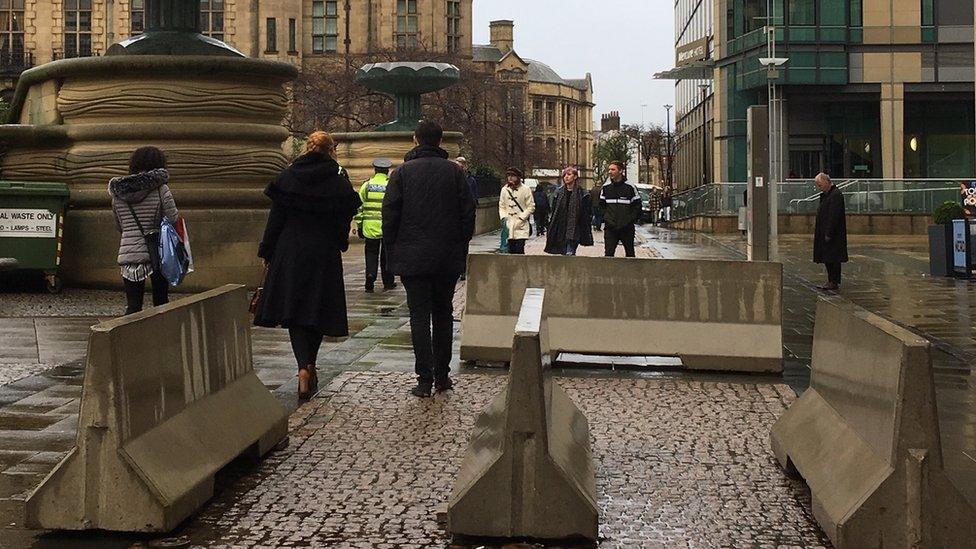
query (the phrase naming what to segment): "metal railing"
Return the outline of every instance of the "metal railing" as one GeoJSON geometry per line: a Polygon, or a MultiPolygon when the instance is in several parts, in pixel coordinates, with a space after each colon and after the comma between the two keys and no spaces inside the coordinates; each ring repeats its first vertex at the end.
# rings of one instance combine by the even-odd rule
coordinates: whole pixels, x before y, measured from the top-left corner
{"type": "MultiPolygon", "coordinates": [[[[931,214],[938,205],[946,201],[958,201],[960,196],[960,180],[938,179],[905,179],[897,180],[875,179],[853,179],[835,183],[844,194],[846,211],[850,214],[869,214],[892,213],[931,214]]],[[[815,213],[819,204],[819,192],[814,189],[805,197],[789,197],[784,203],[782,193],[780,197],[780,213],[795,213],[802,214],[815,213]]]]}
{"type": "MultiPolygon", "coordinates": [[[[847,214],[883,214],[888,213],[931,214],[938,205],[946,201],[959,201],[960,180],[940,179],[906,179],[896,180],[874,179],[852,179],[835,181],[836,186],[844,192],[847,214]]],[[[736,215],[745,202],[746,183],[712,183],[683,191],[674,195],[672,213],[674,220],[704,215],[736,215]]],[[[808,214],[815,213],[819,204],[820,193],[810,180],[788,180],[777,185],[777,201],[779,214],[808,214]]]]}

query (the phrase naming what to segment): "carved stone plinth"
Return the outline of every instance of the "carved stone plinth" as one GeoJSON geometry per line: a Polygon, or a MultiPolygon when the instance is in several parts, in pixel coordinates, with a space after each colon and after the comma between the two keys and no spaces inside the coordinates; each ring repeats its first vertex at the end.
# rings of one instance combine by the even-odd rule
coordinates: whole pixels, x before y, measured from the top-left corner
{"type": "Polygon", "coordinates": [[[270,202],[263,196],[263,188],[289,161],[281,146],[290,134],[281,124],[288,106],[284,85],[298,74],[294,67],[281,63],[236,57],[124,55],[56,61],[23,73],[12,104],[15,125],[0,126],[0,145],[4,150],[0,168],[4,180],[66,182],[72,196],[66,220],[62,273],[69,282],[93,286],[118,286],[120,274],[116,262],[118,239],[106,187],[109,178],[127,173],[128,157],[138,146],[155,145],[167,152],[171,188],[180,210],[188,222],[197,271],[186,278],[185,289],[203,289],[230,282],[255,284],[262,273],[256,253],[270,202]]]}

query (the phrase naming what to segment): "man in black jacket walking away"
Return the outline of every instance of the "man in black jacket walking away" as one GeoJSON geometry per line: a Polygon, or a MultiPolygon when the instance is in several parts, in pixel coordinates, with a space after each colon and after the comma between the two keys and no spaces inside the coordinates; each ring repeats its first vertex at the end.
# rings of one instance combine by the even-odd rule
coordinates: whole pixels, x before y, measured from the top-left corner
{"type": "Polygon", "coordinates": [[[610,180],[602,186],[599,203],[603,213],[603,218],[605,225],[604,237],[605,243],[605,256],[610,257],[614,256],[618,243],[622,243],[627,257],[635,257],[635,225],[642,213],[642,204],[638,188],[628,182],[624,174],[624,166],[622,162],[615,161],[610,163],[609,168],[610,180]]]}
{"type": "Polygon", "coordinates": [[[387,261],[391,270],[400,276],[407,294],[416,372],[419,383],[410,392],[417,397],[430,397],[434,388],[438,391],[450,390],[453,384],[449,376],[453,337],[453,297],[458,279],[465,269],[466,251],[474,232],[476,207],[464,171],[454,162],[448,160],[448,153],[440,148],[444,131],[435,122],[421,121],[413,134],[416,147],[405,156],[405,162],[391,175],[384,198],[382,212],[384,245],[391,251],[387,261]]]}
{"type": "Polygon", "coordinates": [[[820,172],[815,179],[815,185],[821,192],[815,227],[814,262],[825,264],[828,277],[828,283],[818,289],[830,291],[838,291],[841,280],[841,264],[848,261],[846,220],[845,205],[842,193],[837,187],[833,185],[828,175],[820,172]]]}

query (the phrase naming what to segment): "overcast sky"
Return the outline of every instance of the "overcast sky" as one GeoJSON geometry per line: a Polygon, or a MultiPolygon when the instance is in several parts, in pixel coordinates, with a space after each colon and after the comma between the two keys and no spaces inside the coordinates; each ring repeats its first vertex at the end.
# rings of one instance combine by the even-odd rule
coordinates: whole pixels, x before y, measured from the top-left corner
{"type": "Polygon", "coordinates": [[[564,78],[583,78],[588,71],[593,77],[596,129],[601,114],[614,110],[620,111],[624,123],[641,123],[642,114],[646,122],[665,122],[664,104],[674,104],[674,82],[653,80],[653,73],[672,68],[674,61],[674,25],[673,0],[496,0],[474,0],[474,44],[489,44],[489,21],[509,18],[515,22],[515,49],[521,56],[546,63],[564,78]]]}

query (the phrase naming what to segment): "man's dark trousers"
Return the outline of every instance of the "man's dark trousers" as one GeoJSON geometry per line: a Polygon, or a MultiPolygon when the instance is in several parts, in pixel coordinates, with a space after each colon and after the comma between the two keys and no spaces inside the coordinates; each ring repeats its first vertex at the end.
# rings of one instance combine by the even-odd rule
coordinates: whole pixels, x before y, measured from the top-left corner
{"type": "Polygon", "coordinates": [[[828,278],[828,282],[839,285],[841,281],[841,263],[826,263],[825,265],[827,272],[828,278]]]}
{"type": "Polygon", "coordinates": [[[625,251],[626,257],[635,257],[635,226],[632,224],[618,230],[607,225],[604,230],[605,250],[605,256],[610,257],[614,256],[618,243],[622,243],[625,251]]]}
{"type": "Polygon", "coordinates": [[[387,270],[386,251],[382,244],[382,239],[365,239],[365,252],[366,268],[365,272],[367,281],[375,281],[377,278],[377,269],[380,269],[384,286],[389,287],[395,283],[395,276],[387,270]]]}
{"type": "Polygon", "coordinates": [[[429,384],[447,379],[449,374],[453,339],[453,299],[459,274],[448,275],[438,274],[434,275],[400,276],[406,291],[410,317],[412,344],[415,356],[415,369],[419,382],[429,384]]]}

